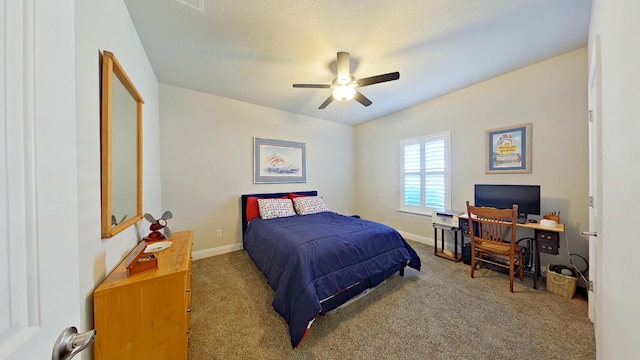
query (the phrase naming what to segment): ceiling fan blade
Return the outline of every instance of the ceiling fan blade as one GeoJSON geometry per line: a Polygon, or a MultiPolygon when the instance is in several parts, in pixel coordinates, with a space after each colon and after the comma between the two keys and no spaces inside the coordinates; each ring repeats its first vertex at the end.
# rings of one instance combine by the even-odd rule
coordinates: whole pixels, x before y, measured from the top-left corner
{"type": "Polygon", "coordinates": [[[361,93],[358,91],[356,91],[354,98],[357,101],[366,107],[372,104],[372,102],[361,93]]]}
{"type": "Polygon", "coordinates": [[[323,109],[327,107],[334,99],[332,95],[331,95],[322,103],[318,109],[323,109]]]}
{"type": "Polygon", "coordinates": [[[337,70],[338,80],[342,80],[346,84],[350,79],[350,54],[347,52],[337,52],[337,70]]]}
{"type": "Polygon", "coordinates": [[[365,78],[357,80],[359,88],[360,87],[362,87],[370,85],[389,81],[398,80],[400,76],[399,72],[394,72],[392,73],[384,74],[365,78]]]}
{"type": "Polygon", "coordinates": [[[293,84],[293,87],[296,88],[330,88],[330,85],[326,84],[293,84]]]}

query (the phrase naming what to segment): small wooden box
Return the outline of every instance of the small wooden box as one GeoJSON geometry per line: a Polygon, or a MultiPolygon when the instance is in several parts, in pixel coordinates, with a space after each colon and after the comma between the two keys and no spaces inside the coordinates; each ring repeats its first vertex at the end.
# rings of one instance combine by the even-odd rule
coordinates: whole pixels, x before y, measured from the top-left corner
{"type": "Polygon", "coordinates": [[[147,245],[144,241],[141,241],[127,257],[125,261],[127,272],[127,276],[129,276],[140,273],[146,271],[156,269],[158,266],[156,255],[152,254],[145,254],[144,251],[147,245]]]}

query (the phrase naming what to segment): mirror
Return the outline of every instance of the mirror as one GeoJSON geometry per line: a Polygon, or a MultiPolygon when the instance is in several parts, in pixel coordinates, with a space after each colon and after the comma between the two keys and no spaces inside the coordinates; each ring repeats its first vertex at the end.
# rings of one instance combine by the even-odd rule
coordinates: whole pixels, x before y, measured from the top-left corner
{"type": "Polygon", "coordinates": [[[102,212],[101,218],[102,228],[102,238],[108,238],[113,236],[142,219],[142,107],[144,101],[120,64],[111,52],[104,51],[102,57],[102,88],[101,111],[101,158],[102,212]]]}

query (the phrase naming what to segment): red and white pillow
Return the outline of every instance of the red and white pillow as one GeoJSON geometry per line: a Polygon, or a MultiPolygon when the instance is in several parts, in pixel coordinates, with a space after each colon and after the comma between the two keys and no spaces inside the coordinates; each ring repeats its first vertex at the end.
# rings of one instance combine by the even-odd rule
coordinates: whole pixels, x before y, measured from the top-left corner
{"type": "Polygon", "coordinates": [[[292,199],[296,212],[300,215],[305,215],[312,214],[329,211],[328,207],[320,196],[307,196],[303,197],[296,197],[292,199]]]}
{"type": "MultiPolygon", "coordinates": [[[[258,204],[258,197],[253,197],[251,196],[247,198],[246,210],[246,214],[247,222],[249,222],[255,218],[260,217],[260,212],[258,204]]],[[[283,196],[285,197],[280,197],[280,199],[288,199],[288,196],[283,196]]]]}
{"type": "Polygon", "coordinates": [[[257,199],[261,219],[268,219],[284,217],[295,216],[296,214],[293,207],[291,200],[287,198],[283,199],[257,199]]]}

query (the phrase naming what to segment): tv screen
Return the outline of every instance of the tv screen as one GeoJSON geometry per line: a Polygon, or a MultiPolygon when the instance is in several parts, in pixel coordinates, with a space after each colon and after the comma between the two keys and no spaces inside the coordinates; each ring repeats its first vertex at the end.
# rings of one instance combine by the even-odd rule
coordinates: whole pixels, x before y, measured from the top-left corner
{"type": "Polygon", "coordinates": [[[503,209],[513,208],[513,204],[518,204],[520,214],[529,214],[540,215],[540,185],[507,185],[485,184],[475,184],[475,196],[474,203],[478,208],[482,206],[503,209]]]}

